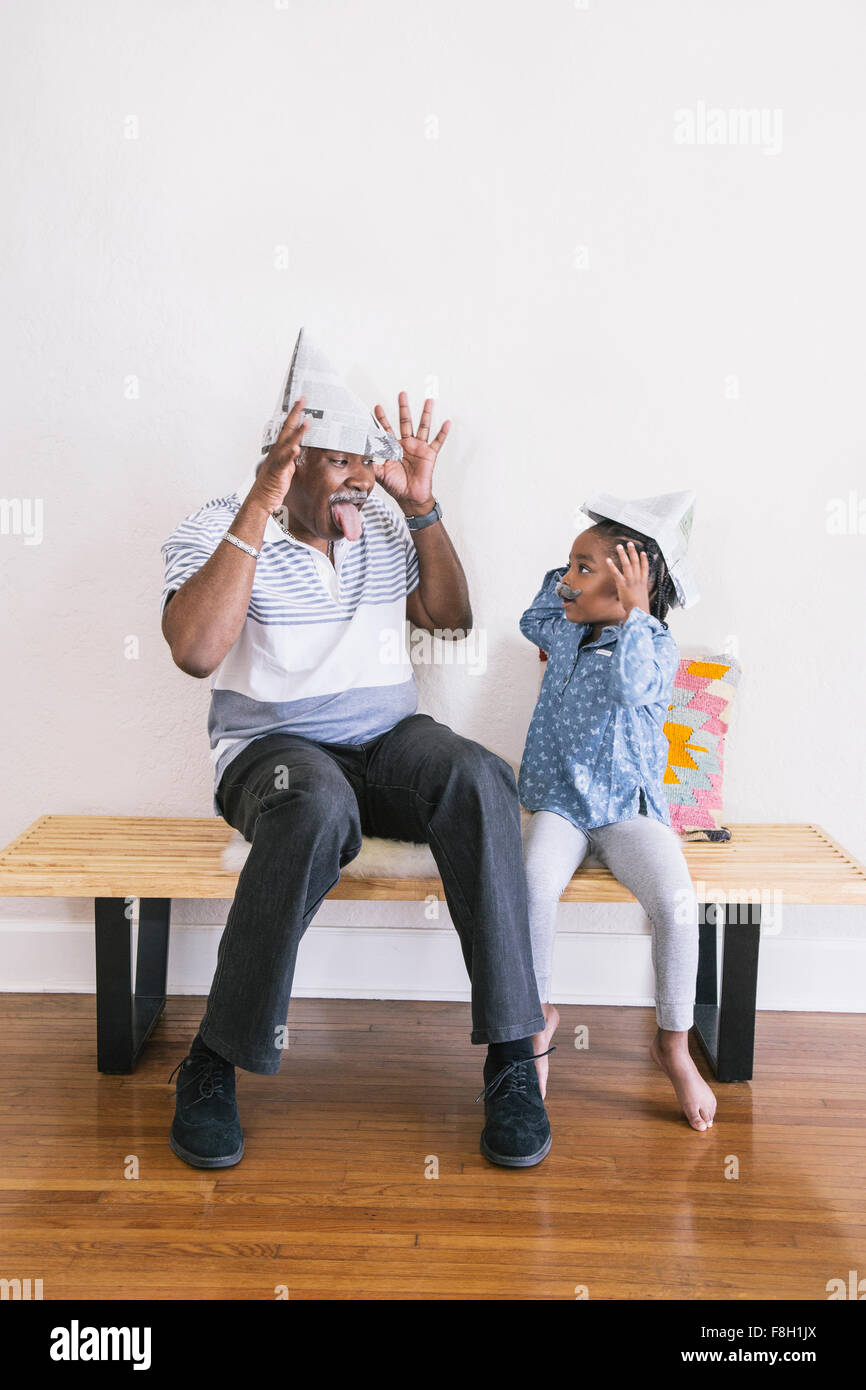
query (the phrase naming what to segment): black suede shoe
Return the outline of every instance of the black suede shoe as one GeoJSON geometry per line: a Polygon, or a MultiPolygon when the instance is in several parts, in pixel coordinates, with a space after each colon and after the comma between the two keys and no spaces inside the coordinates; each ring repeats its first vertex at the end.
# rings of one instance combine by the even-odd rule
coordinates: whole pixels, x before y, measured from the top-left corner
{"type": "MultiPolygon", "coordinates": [[[[480,1140],[481,1153],[491,1161],[502,1166],[531,1166],[540,1162],[549,1152],[552,1142],[551,1132],[532,1056],[512,1060],[503,1066],[488,1056],[484,1066],[485,1087],[475,1101],[484,1098],[487,1121],[480,1140]]],[[[552,1047],[537,1056],[544,1056],[557,1049],[552,1047]]]]}
{"type": "Polygon", "coordinates": [[[169,1138],[170,1148],[185,1162],[198,1168],[214,1168],[233,1165],[240,1161],[244,1151],[244,1142],[236,1103],[235,1070],[232,1064],[212,1054],[194,1049],[172,1072],[169,1082],[179,1070],[176,1088],[176,1111],[169,1138]]]}

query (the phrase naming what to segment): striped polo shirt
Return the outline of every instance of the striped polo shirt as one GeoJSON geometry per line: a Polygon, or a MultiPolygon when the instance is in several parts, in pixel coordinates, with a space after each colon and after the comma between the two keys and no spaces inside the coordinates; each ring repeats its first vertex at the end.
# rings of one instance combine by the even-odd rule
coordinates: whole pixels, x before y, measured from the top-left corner
{"type": "MultiPolygon", "coordinates": [[[[267,521],[244,626],[232,647],[211,675],[208,726],[214,775],[213,811],[220,816],[216,795],[225,766],[255,739],[278,731],[299,734],[319,742],[358,744],[374,738],[417,710],[417,685],[406,645],[406,598],[419,584],[418,557],[405,517],[373,491],[362,509],[363,527],[359,540],[335,540],[333,565],[322,551],[286,534],[272,516],[267,521]]],[[[208,560],[233,522],[257,475],[253,466],[234,492],[211,500],[183,520],[161,546],[165,569],[161,614],[169,597],[208,560]]]]}

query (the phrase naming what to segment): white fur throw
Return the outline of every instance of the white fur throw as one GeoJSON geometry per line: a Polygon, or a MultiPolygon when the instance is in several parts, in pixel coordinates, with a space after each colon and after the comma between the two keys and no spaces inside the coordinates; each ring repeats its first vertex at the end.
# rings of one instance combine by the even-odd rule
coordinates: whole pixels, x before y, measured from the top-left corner
{"type": "MultiPolygon", "coordinates": [[[[357,857],[342,868],[342,876],[352,878],[407,877],[434,878],[440,875],[429,845],[363,835],[361,850],[357,857]]],[[[240,871],[245,863],[252,845],[235,829],[221,855],[222,868],[227,871],[240,871]]],[[[521,808],[522,823],[524,830],[530,814],[521,808]]]]}

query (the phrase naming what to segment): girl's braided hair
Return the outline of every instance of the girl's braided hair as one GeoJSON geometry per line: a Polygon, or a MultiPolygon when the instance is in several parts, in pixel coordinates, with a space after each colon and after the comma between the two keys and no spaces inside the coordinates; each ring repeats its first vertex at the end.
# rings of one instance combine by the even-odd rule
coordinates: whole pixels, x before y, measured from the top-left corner
{"type": "Polygon", "coordinates": [[[650,596],[650,613],[667,626],[665,619],[669,609],[676,602],[676,591],[657,541],[629,527],[608,519],[597,521],[594,529],[610,542],[610,553],[614,556],[617,543],[627,544],[628,540],[633,540],[639,550],[647,553],[649,565],[648,581],[650,596]]]}

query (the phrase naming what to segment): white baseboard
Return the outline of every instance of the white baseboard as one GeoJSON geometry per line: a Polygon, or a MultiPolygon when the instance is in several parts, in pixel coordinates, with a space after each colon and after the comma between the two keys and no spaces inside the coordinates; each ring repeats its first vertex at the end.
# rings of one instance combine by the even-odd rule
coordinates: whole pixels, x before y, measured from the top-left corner
{"type": "MultiPolygon", "coordinates": [[[[362,905],[331,903],[321,909],[339,920],[310,927],[299,950],[294,992],[298,997],[469,1000],[469,988],[456,934],[448,922],[410,926],[339,922],[362,905]]],[[[799,930],[789,907],[784,931],[762,933],[757,1002],[759,1009],[866,1013],[866,936],[845,917],[836,933],[831,926],[811,935],[804,932],[818,910],[809,908],[799,930]]],[[[552,994],[555,1003],[649,1006],[654,998],[648,921],[636,906],[626,905],[584,914],[581,928],[560,929],[557,937],[552,994]]],[[[93,928],[86,922],[43,922],[0,924],[0,991],[29,993],[48,992],[94,993],[95,987],[93,928]]],[[[210,988],[222,926],[175,923],[171,932],[167,991],[172,994],[206,995],[210,988]]]]}

